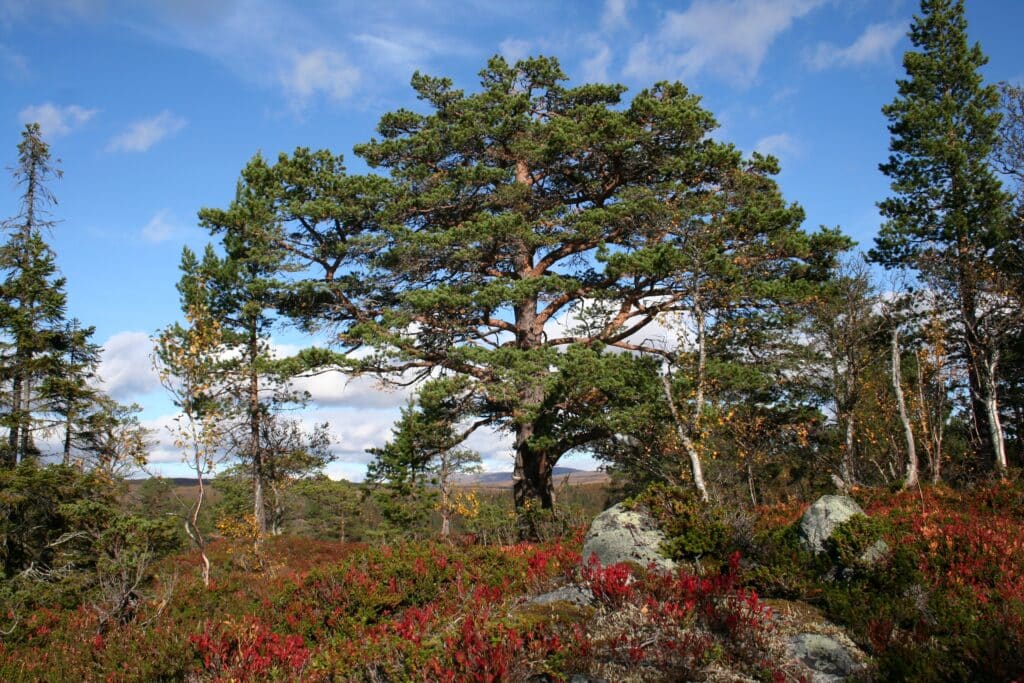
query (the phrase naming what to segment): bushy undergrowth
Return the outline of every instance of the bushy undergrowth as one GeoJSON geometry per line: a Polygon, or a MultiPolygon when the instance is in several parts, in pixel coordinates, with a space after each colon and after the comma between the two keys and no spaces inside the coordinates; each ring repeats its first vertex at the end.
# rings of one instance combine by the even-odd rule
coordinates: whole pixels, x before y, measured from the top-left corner
{"type": "Polygon", "coordinates": [[[772,638],[773,623],[759,596],[799,599],[815,605],[847,631],[875,660],[868,674],[878,680],[1012,680],[1024,673],[1024,543],[1019,531],[1024,515],[1021,487],[1000,484],[967,492],[933,489],[909,493],[861,492],[859,498],[871,517],[844,524],[825,555],[814,557],[801,548],[794,526],[804,507],[797,503],[759,511],[755,528],[719,510],[695,511],[688,500],[655,496],[644,502],[677,531],[685,518],[700,530],[676,545],[681,557],[701,558],[702,575],[682,571],[665,576],[626,565],[580,565],[579,536],[540,544],[488,545],[411,542],[384,547],[283,537],[268,542],[258,563],[245,556],[245,547],[218,543],[213,546],[214,585],[207,591],[196,578],[195,558],[185,553],[164,560],[140,597],[132,622],[105,624],[95,602],[4,615],[0,649],[0,681],[308,680],[373,681],[559,681],[576,672],[621,681],[691,680],[717,668],[765,680],[783,680],[792,675],[772,638]],[[530,603],[528,598],[567,583],[588,586],[597,600],[591,605],[530,603]],[[893,551],[871,566],[858,559],[881,535],[893,551]],[[742,559],[735,549],[748,545],[742,559]]]}
{"type": "MultiPolygon", "coordinates": [[[[237,561],[238,547],[214,547],[214,566],[222,568],[209,591],[191,577],[152,623],[100,628],[96,612],[87,607],[35,611],[0,642],[0,679],[7,681],[66,680],[146,681],[157,680],[450,681],[561,680],[574,671],[610,675],[617,680],[667,680],[692,673],[717,660],[768,677],[775,666],[765,656],[761,640],[768,627],[768,614],[754,593],[738,587],[735,560],[730,571],[711,577],[663,576],[624,566],[580,565],[579,537],[569,541],[501,546],[463,546],[424,542],[382,547],[285,539],[268,543],[261,573],[253,572],[251,563],[237,561]],[[595,607],[531,604],[526,598],[569,581],[589,586],[598,600],[595,607]]],[[[161,568],[162,575],[194,573],[194,558],[183,555],[169,559],[161,568]]]]}
{"type": "MultiPolygon", "coordinates": [[[[758,511],[756,528],[743,560],[742,581],[765,597],[798,599],[820,607],[828,617],[847,628],[854,639],[875,659],[873,675],[879,680],[945,681],[1018,680],[1024,675],[1024,538],[1019,534],[1024,517],[1024,488],[1019,484],[997,483],[962,492],[940,487],[897,493],[864,490],[857,493],[869,516],[855,516],[838,528],[822,556],[814,556],[800,545],[796,526],[806,504],[776,506],[758,511]],[[881,538],[890,549],[878,562],[865,562],[862,557],[881,538]]],[[[722,542],[728,551],[737,546],[722,542]]]]}

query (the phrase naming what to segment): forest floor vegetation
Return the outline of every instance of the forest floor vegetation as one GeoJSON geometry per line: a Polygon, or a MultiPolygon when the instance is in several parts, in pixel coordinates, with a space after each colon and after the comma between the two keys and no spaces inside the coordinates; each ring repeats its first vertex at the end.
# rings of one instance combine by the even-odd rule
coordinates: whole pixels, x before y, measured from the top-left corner
{"type": "Polygon", "coordinates": [[[154,564],[131,614],[121,623],[103,622],[95,591],[63,604],[17,603],[5,592],[0,637],[0,679],[7,681],[255,681],[259,680],[426,681],[561,681],[577,673],[617,681],[712,680],[800,680],[800,670],[782,647],[788,633],[825,616],[871,658],[860,675],[866,680],[1014,680],[1024,672],[1024,543],[1018,531],[1024,519],[1024,486],[997,482],[962,492],[940,487],[894,493],[867,489],[854,493],[872,520],[843,526],[825,555],[813,557],[799,545],[795,526],[807,504],[794,502],[761,508],[744,520],[713,506],[698,514],[681,494],[663,490],[636,500],[662,519],[671,539],[666,547],[681,562],[679,571],[666,575],[626,564],[603,567],[580,557],[582,532],[538,544],[489,545],[467,542],[413,541],[388,544],[348,543],[287,536],[267,540],[258,558],[249,545],[221,538],[208,548],[215,569],[210,589],[203,588],[192,552],[175,553],[154,564]],[[590,604],[531,602],[532,598],[570,584],[590,591],[590,604]],[[886,559],[870,566],[858,563],[859,551],[881,537],[894,549],[886,559]]]}

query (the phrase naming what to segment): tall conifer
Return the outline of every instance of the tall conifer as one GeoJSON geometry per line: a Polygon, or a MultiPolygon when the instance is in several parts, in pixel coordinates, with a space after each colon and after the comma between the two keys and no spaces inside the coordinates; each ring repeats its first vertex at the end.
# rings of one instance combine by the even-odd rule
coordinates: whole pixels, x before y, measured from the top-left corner
{"type": "Polygon", "coordinates": [[[979,449],[1001,469],[1006,467],[996,406],[995,379],[999,357],[1000,307],[991,305],[1000,288],[993,280],[1000,246],[1006,236],[1009,199],[990,165],[997,142],[1000,119],[998,89],[984,84],[980,69],[988,62],[979,44],[969,45],[963,0],[922,0],[920,15],[914,20],[908,36],[916,49],[903,56],[907,77],[898,81],[898,97],[882,109],[889,122],[891,155],[879,168],[890,178],[893,195],[878,203],[885,220],[870,258],[888,268],[902,268],[916,271],[922,283],[937,292],[957,322],[955,343],[966,369],[973,421],[979,449]]]}
{"type": "Polygon", "coordinates": [[[13,170],[15,179],[23,189],[20,212],[4,224],[9,239],[0,249],[0,270],[5,275],[0,288],[0,328],[2,332],[2,369],[6,397],[2,421],[9,431],[3,455],[3,464],[9,467],[26,458],[38,455],[35,439],[36,433],[43,425],[41,413],[46,411],[45,396],[41,389],[47,378],[60,371],[56,352],[62,336],[66,298],[63,278],[58,276],[53,253],[42,234],[54,225],[48,210],[57,202],[47,184],[62,173],[52,160],[48,144],[43,140],[39,124],[28,124],[22,133],[17,167],[13,170]]]}

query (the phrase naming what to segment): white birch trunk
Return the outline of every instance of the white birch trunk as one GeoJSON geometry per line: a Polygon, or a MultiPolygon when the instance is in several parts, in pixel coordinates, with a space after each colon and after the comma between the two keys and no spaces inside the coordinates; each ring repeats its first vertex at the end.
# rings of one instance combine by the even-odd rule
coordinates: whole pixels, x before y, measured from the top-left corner
{"type": "Polygon", "coordinates": [[[905,400],[901,384],[900,350],[898,336],[898,326],[894,324],[891,336],[891,359],[892,383],[896,399],[900,419],[903,427],[907,450],[907,464],[903,487],[908,488],[919,485],[919,466],[914,437],[911,424],[906,407],[905,400]]]}

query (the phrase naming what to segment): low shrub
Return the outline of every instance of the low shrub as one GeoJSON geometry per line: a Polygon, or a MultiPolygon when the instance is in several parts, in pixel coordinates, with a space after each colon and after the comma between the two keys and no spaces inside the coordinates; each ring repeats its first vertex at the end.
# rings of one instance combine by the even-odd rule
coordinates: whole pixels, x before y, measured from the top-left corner
{"type": "Polygon", "coordinates": [[[689,561],[704,558],[723,558],[736,548],[734,528],[728,523],[725,511],[715,504],[701,501],[694,493],[689,490],[663,484],[655,484],[633,500],[629,505],[647,510],[657,521],[668,539],[662,551],[671,559],[689,561]]]}

